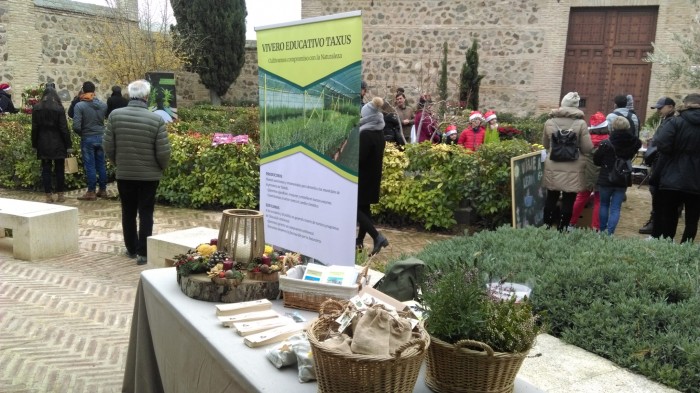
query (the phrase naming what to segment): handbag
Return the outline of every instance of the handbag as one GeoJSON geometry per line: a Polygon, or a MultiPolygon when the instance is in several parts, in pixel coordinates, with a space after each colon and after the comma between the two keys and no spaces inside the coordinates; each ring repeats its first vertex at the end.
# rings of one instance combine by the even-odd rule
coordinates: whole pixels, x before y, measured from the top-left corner
{"type": "Polygon", "coordinates": [[[78,172],[78,164],[77,159],[76,157],[72,155],[66,158],[65,157],[64,166],[64,173],[67,174],[73,174],[78,172]]]}

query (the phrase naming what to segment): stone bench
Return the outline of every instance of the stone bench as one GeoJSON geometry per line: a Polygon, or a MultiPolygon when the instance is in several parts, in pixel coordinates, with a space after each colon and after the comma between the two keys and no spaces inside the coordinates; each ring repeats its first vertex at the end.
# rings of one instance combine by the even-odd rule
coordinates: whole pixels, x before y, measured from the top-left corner
{"type": "Polygon", "coordinates": [[[205,227],[195,227],[161,234],[148,237],[147,241],[148,257],[148,264],[158,267],[170,267],[171,265],[165,261],[167,259],[172,260],[175,255],[186,253],[188,250],[193,249],[200,244],[204,243],[209,244],[210,240],[218,238],[219,230],[205,227]]]}
{"type": "Polygon", "coordinates": [[[12,249],[14,258],[31,261],[71,253],[78,251],[79,238],[78,227],[78,209],[73,207],[20,200],[0,198],[0,228],[12,228],[12,249]]]}

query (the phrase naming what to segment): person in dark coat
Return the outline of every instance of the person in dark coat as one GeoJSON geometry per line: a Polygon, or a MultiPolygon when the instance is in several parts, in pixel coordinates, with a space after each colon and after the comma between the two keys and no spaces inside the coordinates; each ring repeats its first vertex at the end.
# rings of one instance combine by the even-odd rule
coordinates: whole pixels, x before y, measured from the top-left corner
{"type": "Polygon", "coordinates": [[[624,116],[616,116],[613,121],[613,132],[607,140],[601,142],[593,157],[594,164],[601,167],[596,185],[598,189],[600,197],[599,220],[599,232],[613,235],[620,218],[621,207],[629,184],[625,182],[616,183],[610,180],[609,175],[614,169],[614,165],[617,158],[631,160],[637,153],[642,143],[632,132],[629,121],[624,116]]]}
{"type": "Polygon", "coordinates": [[[65,111],[58,95],[54,89],[46,88],[43,93],[41,100],[33,107],[31,137],[32,147],[36,150],[37,158],[41,160],[42,171],[41,175],[47,203],[53,203],[52,190],[52,166],[56,181],[55,190],[57,194],[56,202],[65,202],[64,189],[65,184],[64,163],[72,144],[68,129],[65,111]]]}
{"type": "Polygon", "coordinates": [[[386,101],[382,109],[385,125],[383,130],[385,141],[388,142],[394,143],[399,146],[404,146],[406,143],[403,136],[401,127],[399,119],[397,114],[394,110],[386,101]]]}
{"type": "Polygon", "coordinates": [[[361,111],[359,142],[358,185],[358,207],[357,212],[359,227],[359,232],[356,241],[356,246],[361,249],[367,232],[374,239],[373,249],[370,255],[374,255],[389,244],[388,240],[376,230],[372,221],[370,205],[379,201],[380,189],[385,142],[383,130],[385,125],[381,109],[384,102],[380,97],[374,97],[372,101],[364,105],[361,111]]]}
{"type": "Polygon", "coordinates": [[[683,102],[683,107],[678,108],[679,115],[663,123],[661,127],[654,135],[653,142],[660,154],[651,177],[659,176],[654,201],[653,230],[651,235],[655,238],[674,238],[676,232],[678,220],[678,210],[681,205],[685,205],[685,229],[681,238],[681,243],[688,242],[693,242],[696,235],[700,213],[700,94],[695,93],[687,95],[683,102]]]}
{"type": "Polygon", "coordinates": [[[111,96],[107,99],[107,108],[106,117],[108,117],[113,110],[116,109],[126,107],[128,104],[128,100],[122,96],[121,87],[116,85],[112,87],[112,92],[111,96]]]}
{"type": "Polygon", "coordinates": [[[0,114],[7,113],[15,114],[20,111],[14,107],[10,93],[11,89],[10,85],[6,83],[2,83],[0,86],[0,114]]]}

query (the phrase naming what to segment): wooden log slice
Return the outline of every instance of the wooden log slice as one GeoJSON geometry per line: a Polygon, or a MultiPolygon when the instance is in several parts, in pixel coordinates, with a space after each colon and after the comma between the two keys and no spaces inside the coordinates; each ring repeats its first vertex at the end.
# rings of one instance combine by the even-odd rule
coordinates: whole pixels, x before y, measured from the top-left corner
{"type": "Polygon", "coordinates": [[[279,281],[263,281],[246,279],[237,286],[215,284],[206,274],[194,274],[187,276],[177,275],[177,280],[181,290],[185,295],[194,299],[214,302],[233,303],[261,299],[266,298],[270,300],[274,300],[278,298],[279,292],[279,281]]]}

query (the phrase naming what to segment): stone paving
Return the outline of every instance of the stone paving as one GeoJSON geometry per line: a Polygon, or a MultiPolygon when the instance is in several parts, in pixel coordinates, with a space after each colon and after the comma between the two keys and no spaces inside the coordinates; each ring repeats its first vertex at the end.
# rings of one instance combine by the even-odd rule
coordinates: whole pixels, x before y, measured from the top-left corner
{"type": "MultiPolygon", "coordinates": [[[[149,266],[137,266],[133,260],[124,256],[119,202],[115,199],[102,199],[91,203],[75,199],[85,191],[79,190],[68,193],[65,205],[79,208],[79,249],[77,253],[31,262],[13,259],[10,240],[0,238],[0,393],[91,392],[120,392],[122,382],[134,300],[139,274],[149,266]]],[[[200,226],[218,229],[222,212],[184,209],[158,205],[155,212],[154,234],[200,226]]],[[[374,262],[381,263],[421,249],[430,242],[448,238],[444,235],[379,228],[390,241],[390,246],[382,250],[374,262]]],[[[0,189],[0,197],[44,202],[44,193],[12,191],[0,189]]],[[[110,184],[109,192],[116,195],[116,184],[110,184]]],[[[369,236],[366,247],[371,247],[369,236]]]]}

